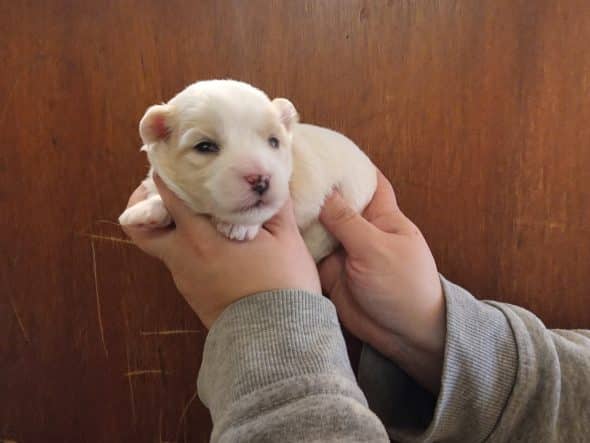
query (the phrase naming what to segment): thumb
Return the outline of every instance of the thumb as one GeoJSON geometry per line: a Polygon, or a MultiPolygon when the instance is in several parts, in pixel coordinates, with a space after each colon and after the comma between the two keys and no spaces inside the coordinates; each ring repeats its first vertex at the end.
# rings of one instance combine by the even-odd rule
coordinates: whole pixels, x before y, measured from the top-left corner
{"type": "Polygon", "coordinates": [[[334,289],[337,283],[341,278],[344,272],[345,266],[345,255],[343,250],[339,248],[334,252],[319,263],[318,268],[322,290],[329,295],[334,289]]]}
{"type": "Polygon", "coordinates": [[[176,240],[175,232],[169,228],[147,229],[130,226],[122,226],[123,230],[136,246],[149,255],[160,259],[166,262],[167,251],[174,248],[176,240]]]}
{"type": "Polygon", "coordinates": [[[277,236],[282,231],[292,232],[298,230],[294,214],[293,206],[291,198],[289,197],[281,209],[269,220],[264,224],[264,228],[272,234],[277,236]]]}
{"type": "Polygon", "coordinates": [[[335,238],[341,242],[348,254],[357,254],[363,251],[368,243],[367,238],[376,235],[377,229],[372,224],[363,218],[360,214],[353,210],[343,198],[335,191],[326,201],[320,214],[320,221],[324,226],[335,238]]]}

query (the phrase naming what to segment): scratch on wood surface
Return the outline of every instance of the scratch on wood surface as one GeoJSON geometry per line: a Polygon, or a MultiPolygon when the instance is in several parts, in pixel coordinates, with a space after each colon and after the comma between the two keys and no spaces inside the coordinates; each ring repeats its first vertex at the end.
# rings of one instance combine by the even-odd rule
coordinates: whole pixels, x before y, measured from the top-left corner
{"type": "Polygon", "coordinates": [[[118,224],[117,222],[105,219],[98,219],[100,220],[96,220],[95,223],[102,224],[108,224],[116,226],[121,226],[119,222],[118,224]]]}
{"type": "MultiPolygon", "coordinates": [[[[135,425],[136,421],[136,413],[135,406],[134,391],[132,377],[127,377],[129,386],[130,398],[130,402],[133,422],[135,425]]],[[[126,341],[126,346],[127,364],[128,372],[132,372],[130,370],[129,349],[129,346],[127,342],[126,341]]]]}
{"type": "Polygon", "coordinates": [[[129,377],[138,376],[142,375],[155,374],[159,375],[163,373],[163,371],[159,369],[149,369],[147,370],[139,370],[129,371],[124,373],[124,376],[129,377]]]}
{"type": "Polygon", "coordinates": [[[107,236],[98,234],[94,234],[90,233],[88,234],[80,234],[83,236],[91,239],[92,240],[101,240],[108,241],[116,243],[132,244],[134,243],[130,240],[112,236],[107,236]]]}
{"type": "MultiPolygon", "coordinates": [[[[125,345],[126,353],[127,371],[128,373],[132,372],[130,362],[130,352],[128,339],[129,335],[129,321],[127,311],[126,303],[124,298],[121,298],[121,304],[126,332],[125,345]]],[[[130,401],[132,416],[133,423],[136,424],[136,415],[134,394],[133,381],[133,377],[127,377],[128,383],[129,385],[130,401]]]]}
{"type": "Polygon", "coordinates": [[[181,427],[183,423],[185,420],[186,415],[190,407],[196,398],[197,398],[198,392],[197,388],[195,388],[195,390],[193,394],[186,404],[185,404],[178,422],[176,436],[175,441],[179,441],[181,427]]]}
{"type": "Polygon", "coordinates": [[[104,351],[107,358],[108,358],[108,351],[105,340],[103,324],[102,320],[101,307],[100,297],[98,287],[98,282],[97,269],[96,256],[94,242],[91,238],[92,261],[93,263],[93,270],[95,285],[96,304],[97,310],[97,315],[100,332],[102,342],[104,351]]]}
{"type": "Polygon", "coordinates": [[[21,318],[16,307],[12,298],[11,296],[10,298],[10,302],[14,313],[25,340],[28,344],[30,341],[28,335],[25,329],[21,318]]]}
{"type": "Polygon", "coordinates": [[[179,330],[171,330],[149,331],[140,331],[140,335],[145,336],[164,335],[162,336],[171,335],[192,334],[196,333],[200,333],[203,331],[197,330],[183,330],[177,329],[179,330]]]}
{"type": "Polygon", "coordinates": [[[103,219],[96,220],[89,226],[88,226],[76,235],[88,238],[92,240],[96,240],[107,241],[115,243],[129,244],[133,245],[132,241],[126,238],[122,238],[117,236],[98,234],[91,232],[87,232],[92,230],[92,224],[107,224],[119,227],[122,226],[118,223],[110,220],[103,219]]]}

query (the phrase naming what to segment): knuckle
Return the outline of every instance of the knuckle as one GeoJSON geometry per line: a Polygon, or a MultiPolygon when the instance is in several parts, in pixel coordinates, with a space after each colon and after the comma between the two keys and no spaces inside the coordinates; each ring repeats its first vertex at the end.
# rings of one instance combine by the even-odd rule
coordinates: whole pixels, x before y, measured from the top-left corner
{"type": "Polygon", "coordinates": [[[407,231],[408,235],[412,237],[423,237],[423,236],[419,228],[412,222],[408,219],[406,217],[406,221],[407,231]]]}
{"type": "Polygon", "coordinates": [[[357,214],[353,209],[346,205],[343,205],[334,210],[333,219],[336,224],[346,224],[353,220],[357,215],[357,214]]]}

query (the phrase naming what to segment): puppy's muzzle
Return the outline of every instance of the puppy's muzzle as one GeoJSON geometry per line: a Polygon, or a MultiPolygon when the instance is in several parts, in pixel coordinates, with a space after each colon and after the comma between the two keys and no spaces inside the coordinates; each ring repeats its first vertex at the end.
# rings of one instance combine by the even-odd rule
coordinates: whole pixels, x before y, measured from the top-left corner
{"type": "Polygon", "coordinates": [[[270,176],[256,175],[251,175],[244,177],[247,182],[250,186],[252,191],[256,192],[257,194],[262,195],[269,189],[270,185],[270,176]]]}

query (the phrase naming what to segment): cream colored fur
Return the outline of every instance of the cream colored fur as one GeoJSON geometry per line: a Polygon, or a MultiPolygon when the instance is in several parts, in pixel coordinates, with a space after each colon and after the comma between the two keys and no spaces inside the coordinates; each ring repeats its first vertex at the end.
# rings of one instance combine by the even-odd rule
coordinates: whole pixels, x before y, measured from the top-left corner
{"type": "Polygon", "coordinates": [[[371,199],[376,187],[376,169],[367,156],[350,140],[337,132],[311,125],[299,123],[294,106],[286,99],[271,100],[261,91],[245,83],[229,80],[208,80],[190,85],[166,104],[150,106],[140,123],[140,133],[152,168],[144,183],[149,193],[147,199],[127,209],[119,218],[121,224],[156,228],[170,224],[171,220],[151,178],[153,171],[196,213],[209,214],[220,232],[234,240],[248,240],[255,237],[263,223],[272,217],[282,206],[290,193],[293,201],[296,220],[305,241],[316,262],[329,254],[337,244],[318,221],[318,216],[326,197],[335,187],[356,211],[362,211],[371,199]],[[269,189],[261,195],[253,190],[246,177],[266,177],[269,189]],[[194,148],[203,141],[217,144],[218,152],[199,152],[194,148]],[[278,148],[272,147],[269,137],[275,137],[279,143],[278,148]]]}

